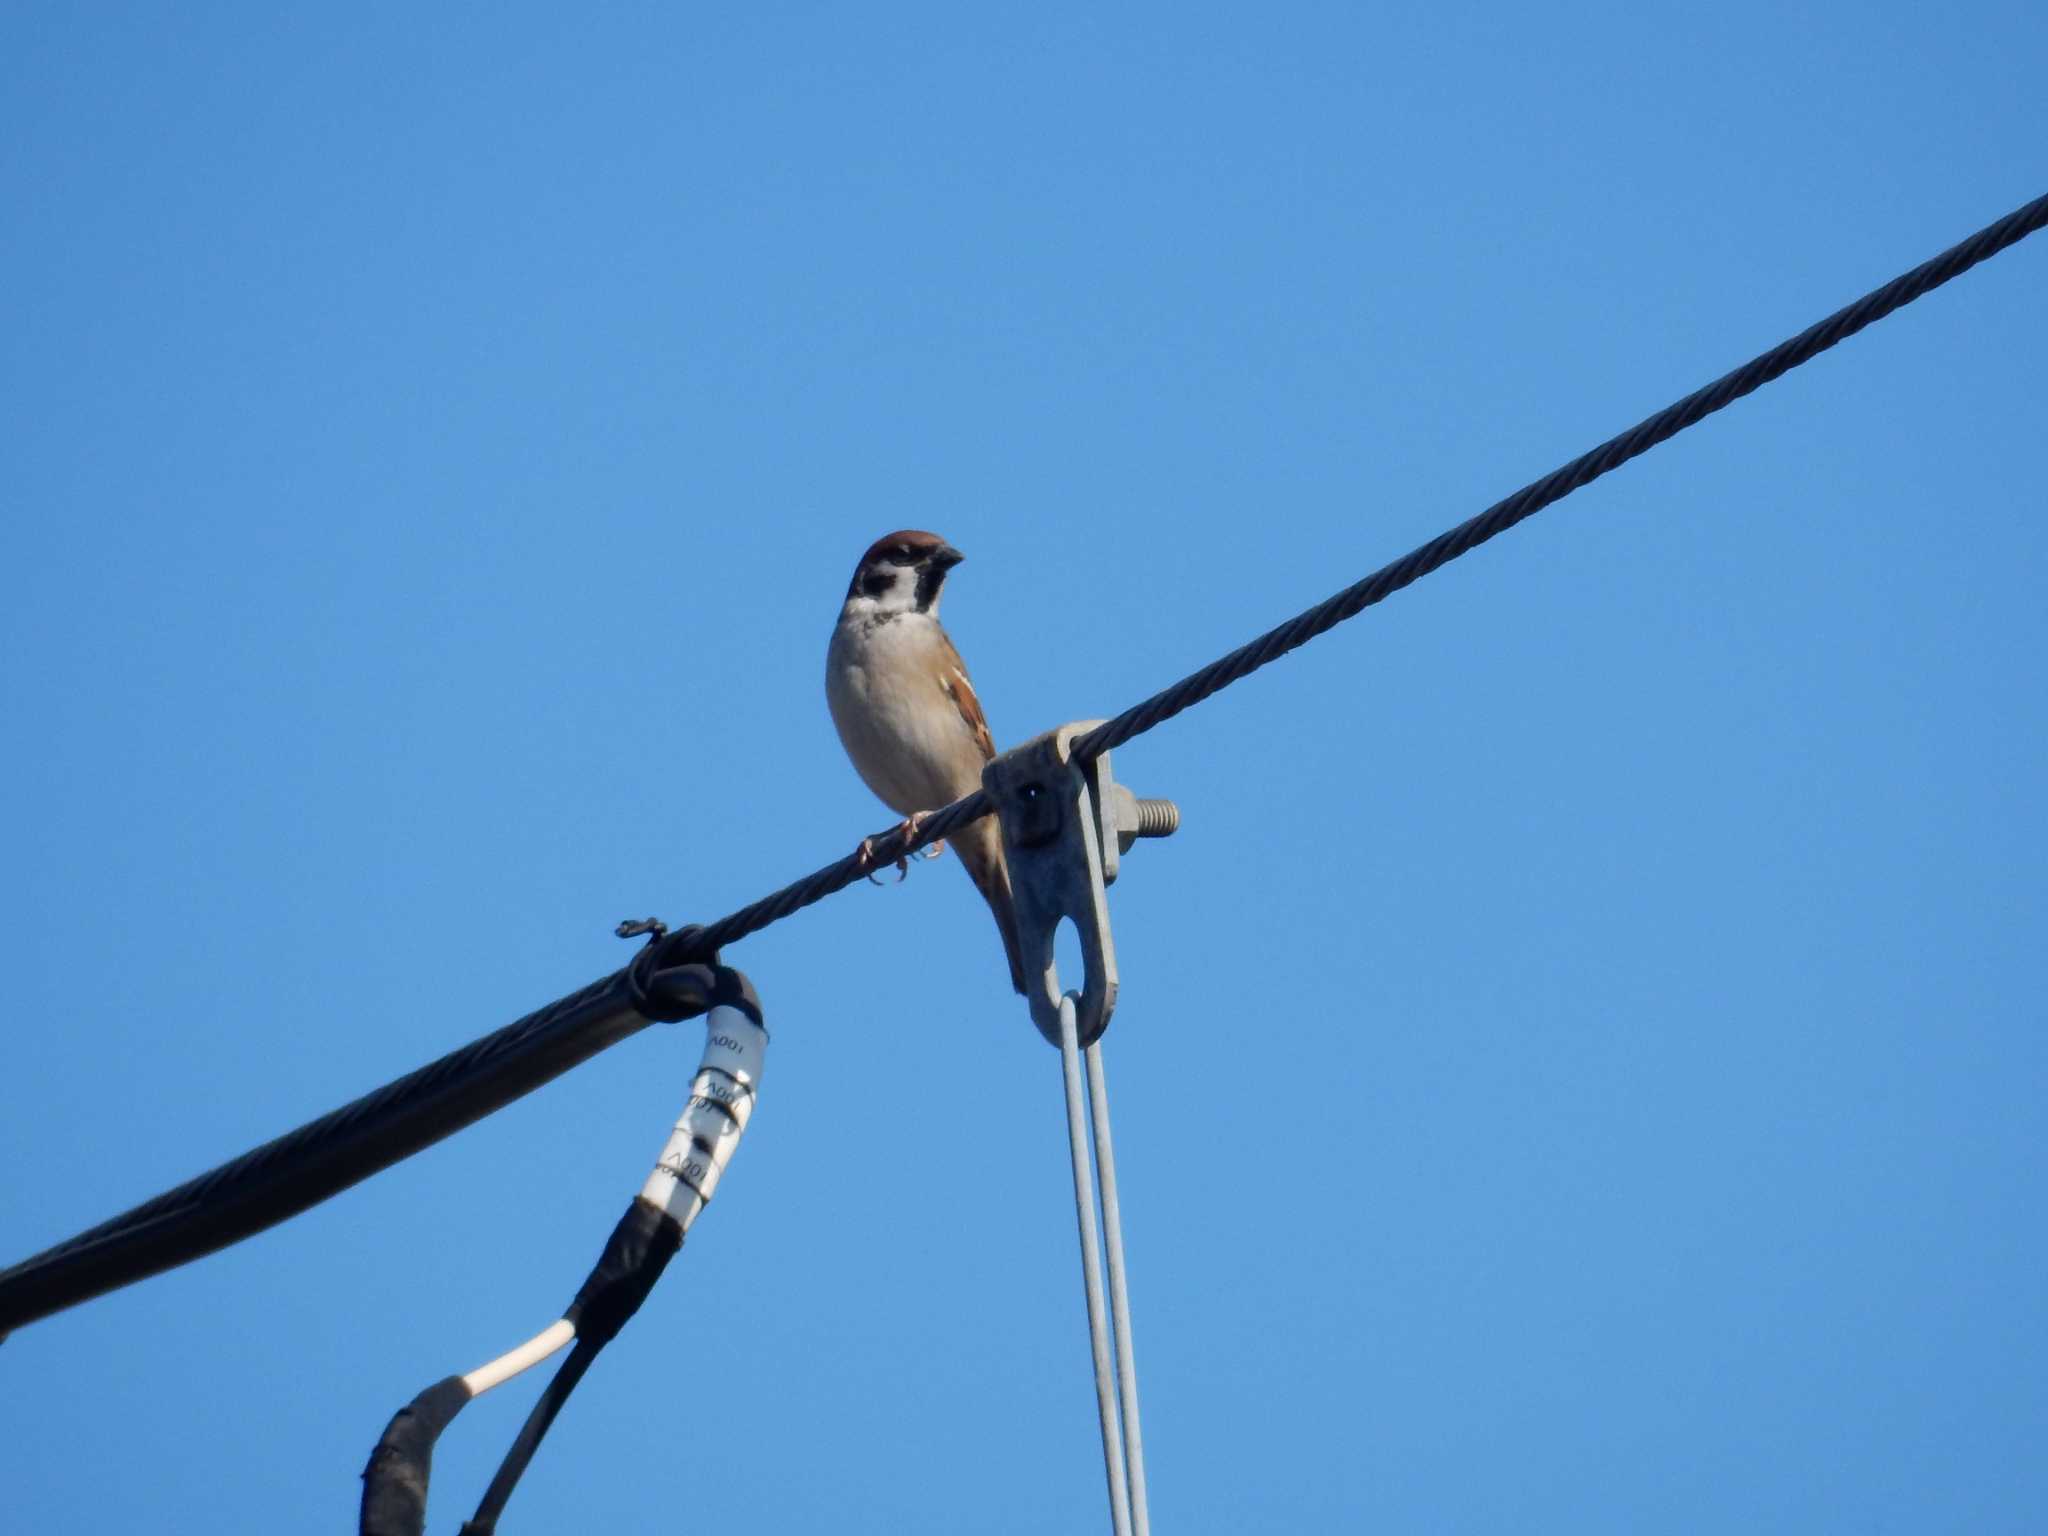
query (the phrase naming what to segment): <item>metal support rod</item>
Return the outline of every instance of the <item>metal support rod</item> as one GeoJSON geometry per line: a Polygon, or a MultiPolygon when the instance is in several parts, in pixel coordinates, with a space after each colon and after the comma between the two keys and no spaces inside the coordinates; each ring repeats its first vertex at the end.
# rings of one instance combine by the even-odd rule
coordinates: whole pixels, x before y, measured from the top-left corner
{"type": "Polygon", "coordinates": [[[1059,1022],[1070,1148],[1098,1408],[1115,1536],[1132,1536],[1128,1477],[1118,1411],[1118,1398],[1106,1313],[1102,1259],[1098,1237],[1094,1180],[1090,1164],[1076,1015],[1071,993],[1059,1001],[1059,1022]]]}
{"type": "Polygon", "coordinates": [[[1149,1536],[1149,1514],[1136,1373],[1110,1117],[1101,1044],[1098,1039],[1085,1053],[1093,1127],[1096,1176],[1101,1190],[1110,1307],[1134,1536],[1149,1536]]]}
{"type": "Polygon", "coordinates": [[[1091,1170],[1074,995],[1068,994],[1059,999],[1058,1020],[1070,1149],[1093,1364],[1114,1536],[1132,1536],[1129,1477],[1119,1416],[1119,1394],[1109,1335],[1101,1249],[1098,1239],[1095,1179],[1091,1170]]]}

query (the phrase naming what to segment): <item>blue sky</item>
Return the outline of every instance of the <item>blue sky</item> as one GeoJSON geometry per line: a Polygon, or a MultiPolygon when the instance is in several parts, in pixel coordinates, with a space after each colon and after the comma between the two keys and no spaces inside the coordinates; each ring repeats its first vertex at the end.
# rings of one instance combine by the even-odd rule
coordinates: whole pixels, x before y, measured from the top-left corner
{"type": "MultiPolygon", "coordinates": [[[[713,918],[831,859],[889,821],[840,757],[821,696],[825,637],[856,554],[889,528],[934,527],[967,552],[945,609],[1002,742],[1124,707],[2048,188],[2048,12],[1973,4],[1780,7],[865,8],[12,6],[1,24],[1,696],[14,747],[0,759],[0,942],[14,1019],[0,1093],[0,1260],[20,1258],[546,1002],[622,962],[618,917],[713,918]]],[[[2037,238],[1116,756],[1121,779],[1182,803],[1183,834],[1133,853],[1112,900],[1125,991],[1110,1041],[1155,1518],[1161,1530],[2034,1531],[2048,1524],[2044,1008],[2048,247],[2037,238]]],[[[728,952],[758,983],[775,1036],[759,1111],[716,1202],[647,1308],[581,1387],[510,1508],[506,1530],[1082,1530],[1103,1521],[1056,1066],[1004,985],[987,919],[948,858],[883,891],[860,886],[728,952]]],[[[23,1531],[351,1529],[359,1466],[394,1407],[557,1316],[661,1145],[702,1040],[656,1028],[490,1121],[251,1243],[21,1331],[0,1347],[9,1506],[23,1531]]],[[[441,1443],[430,1530],[467,1516],[537,1386],[525,1380],[471,1407],[441,1443]]]]}

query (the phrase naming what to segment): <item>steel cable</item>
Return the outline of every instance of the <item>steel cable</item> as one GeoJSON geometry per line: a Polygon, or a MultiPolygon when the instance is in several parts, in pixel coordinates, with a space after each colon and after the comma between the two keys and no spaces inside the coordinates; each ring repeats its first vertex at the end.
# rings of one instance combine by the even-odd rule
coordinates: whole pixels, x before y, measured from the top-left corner
{"type": "MultiPolygon", "coordinates": [[[[1356,615],[1947,282],[2048,224],[2048,195],[2044,195],[1532,483],[1310,609],[1107,721],[1074,742],[1075,757],[1085,762],[1118,747],[1356,615]]],[[[860,879],[871,866],[853,854],[704,927],[663,962],[706,958],[712,950],[750,935],[860,879]]],[[[978,790],[926,817],[913,838],[893,833],[872,839],[876,860],[894,860],[936,841],[993,809],[985,793],[978,790]]]]}
{"type": "MultiPolygon", "coordinates": [[[[906,856],[993,810],[980,790],[928,815],[910,836],[899,827],[872,839],[873,859],[852,853],[702,928],[683,929],[651,943],[630,967],[0,1274],[0,1337],[10,1328],[213,1249],[302,1210],[483,1114],[621,1038],[666,1013],[649,1005],[648,978],[682,965],[712,961],[718,950],[854,883],[878,864],[906,856]]],[[[1311,640],[2048,225],[2048,195],[2035,200],[1324,601],[1109,720],[1075,742],[1075,754],[1084,762],[1123,744],[1311,640]]]]}

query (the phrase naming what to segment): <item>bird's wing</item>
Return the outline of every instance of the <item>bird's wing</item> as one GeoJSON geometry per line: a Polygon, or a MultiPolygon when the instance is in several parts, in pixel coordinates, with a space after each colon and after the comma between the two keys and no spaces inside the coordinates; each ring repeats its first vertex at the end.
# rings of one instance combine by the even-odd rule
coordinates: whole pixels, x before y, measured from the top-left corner
{"type": "Polygon", "coordinates": [[[983,760],[991,760],[995,755],[995,746],[983,711],[959,654],[949,638],[942,635],[943,657],[940,680],[942,687],[952,700],[971,735],[983,760]]]}

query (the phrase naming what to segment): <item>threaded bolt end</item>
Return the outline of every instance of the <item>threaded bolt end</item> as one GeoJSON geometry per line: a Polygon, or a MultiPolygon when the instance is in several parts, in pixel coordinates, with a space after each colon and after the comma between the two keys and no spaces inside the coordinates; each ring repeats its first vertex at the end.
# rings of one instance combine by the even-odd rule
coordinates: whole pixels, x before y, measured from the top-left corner
{"type": "Polygon", "coordinates": [[[1136,822],[1133,832],[1136,837],[1163,837],[1172,835],[1179,828],[1180,814],[1176,803],[1168,798],[1140,798],[1135,799],[1136,822]]]}

